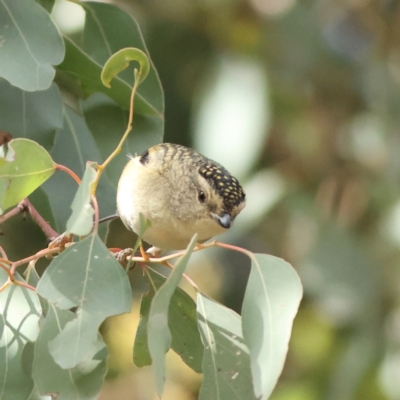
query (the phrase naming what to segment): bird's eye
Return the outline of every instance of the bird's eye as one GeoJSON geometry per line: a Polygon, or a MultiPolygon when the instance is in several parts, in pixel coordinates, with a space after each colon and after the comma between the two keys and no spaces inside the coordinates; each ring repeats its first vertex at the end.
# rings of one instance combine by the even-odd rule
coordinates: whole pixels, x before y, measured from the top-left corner
{"type": "Polygon", "coordinates": [[[198,193],[198,200],[202,203],[204,203],[206,199],[206,196],[204,192],[200,190],[198,193]]]}

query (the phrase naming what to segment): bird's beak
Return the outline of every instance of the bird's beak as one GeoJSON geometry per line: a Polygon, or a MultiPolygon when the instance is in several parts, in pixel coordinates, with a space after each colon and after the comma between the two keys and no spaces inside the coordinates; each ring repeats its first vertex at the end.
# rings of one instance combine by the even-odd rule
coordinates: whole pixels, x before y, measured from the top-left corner
{"type": "Polygon", "coordinates": [[[233,221],[233,220],[230,215],[231,214],[226,213],[219,215],[212,213],[212,217],[220,224],[220,226],[226,229],[229,229],[233,221]]]}

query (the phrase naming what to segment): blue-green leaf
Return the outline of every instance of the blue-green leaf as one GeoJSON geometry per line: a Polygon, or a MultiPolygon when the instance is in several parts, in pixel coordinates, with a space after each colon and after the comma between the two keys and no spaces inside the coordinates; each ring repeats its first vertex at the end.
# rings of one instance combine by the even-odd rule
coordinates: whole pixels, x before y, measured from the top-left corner
{"type": "Polygon", "coordinates": [[[43,275],[37,287],[37,292],[51,302],[56,304],[60,309],[78,308],[76,318],[66,324],[62,331],[49,344],[50,352],[56,363],[65,369],[73,368],[81,362],[92,358],[98,350],[97,345],[98,328],[105,318],[130,311],[131,305],[131,293],[129,281],[125,272],[96,234],[92,234],[81,241],[69,247],[54,259],[43,275]]]}
{"type": "Polygon", "coordinates": [[[5,78],[13,85],[27,91],[46,90],[53,80],[55,73],[53,66],[58,64],[64,59],[64,45],[61,37],[49,14],[38,4],[34,1],[24,0],[0,0],[0,36],[1,40],[0,53],[0,76],[5,78]]]}
{"type": "Polygon", "coordinates": [[[220,400],[237,399],[255,400],[252,384],[250,365],[249,351],[247,347],[244,343],[241,322],[241,318],[237,313],[210,299],[204,295],[198,292],[197,299],[197,306],[198,326],[204,346],[203,371],[204,376],[200,392],[199,400],[220,399],[220,400]]]}
{"type": "Polygon", "coordinates": [[[66,233],[81,236],[89,234],[93,226],[94,209],[91,203],[92,187],[96,177],[97,173],[96,169],[97,163],[91,162],[87,162],[86,169],[82,181],[76,193],[73,201],[71,207],[73,211],[71,216],[67,222],[67,226],[66,233]]]}
{"type": "MultiPolygon", "coordinates": [[[[24,372],[22,362],[24,346],[28,343],[36,340],[39,330],[39,319],[42,311],[38,297],[36,293],[24,287],[12,284],[0,292],[0,393],[0,399],[28,399],[33,387],[33,381],[31,377],[24,372]]],[[[8,277],[4,270],[0,268],[0,286],[6,282],[8,277]]],[[[23,280],[17,274],[16,280],[23,280]]]]}
{"type": "Polygon", "coordinates": [[[264,400],[268,399],[274,388],[281,373],[286,357],[293,321],[297,312],[302,296],[302,287],[299,276],[290,264],[279,258],[264,254],[254,254],[251,258],[252,263],[250,276],[247,285],[242,308],[242,319],[244,340],[250,350],[251,366],[254,389],[257,398],[264,400]]]}
{"type": "Polygon", "coordinates": [[[185,255],[180,258],[167,280],[157,292],[154,286],[156,293],[151,304],[148,322],[148,343],[149,351],[153,362],[157,392],[160,398],[163,391],[165,380],[165,355],[171,345],[172,338],[168,323],[168,314],[171,298],[177,287],[181,279],[183,273],[197,240],[197,234],[192,239],[187,248],[185,255]]]}
{"type": "Polygon", "coordinates": [[[33,373],[32,375],[37,389],[42,395],[56,393],[59,400],[78,399],[93,400],[97,398],[104,379],[106,371],[106,365],[107,349],[99,333],[98,335],[93,358],[83,361],[74,368],[70,369],[63,369],[55,362],[49,351],[49,344],[62,330],[66,324],[74,320],[75,315],[68,310],[61,310],[53,305],[51,305],[42,325],[39,335],[34,348],[33,373]]]}
{"type": "MultiPolygon", "coordinates": [[[[197,372],[202,372],[203,346],[197,326],[196,305],[192,298],[183,290],[177,287],[172,296],[169,307],[168,318],[168,323],[172,338],[171,347],[182,359],[190,368],[197,372]]],[[[133,358],[136,366],[141,366],[150,365],[152,360],[149,353],[147,341],[147,326],[151,302],[155,294],[153,288],[150,292],[142,297],[140,312],[141,318],[135,339],[133,358]]],[[[148,267],[146,277],[149,282],[151,287],[160,288],[166,280],[165,277],[148,267]]]]}

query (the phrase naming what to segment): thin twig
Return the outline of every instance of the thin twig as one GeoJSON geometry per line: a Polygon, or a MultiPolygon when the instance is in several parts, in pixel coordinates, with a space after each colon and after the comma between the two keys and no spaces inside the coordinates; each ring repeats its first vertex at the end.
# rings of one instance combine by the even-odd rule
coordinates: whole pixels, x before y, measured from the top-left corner
{"type": "Polygon", "coordinates": [[[11,267],[12,263],[12,262],[6,258],[0,258],[0,263],[7,264],[5,265],[10,265],[11,267]]]}
{"type": "Polygon", "coordinates": [[[0,292],[4,291],[5,289],[13,283],[11,279],[10,278],[9,276],[7,280],[0,288],[0,292]]]}
{"type": "Polygon", "coordinates": [[[28,282],[30,278],[31,271],[34,270],[35,265],[37,261],[37,259],[33,260],[31,260],[28,264],[28,265],[25,271],[25,281],[28,282]]]}
{"type": "MultiPolygon", "coordinates": [[[[197,292],[201,291],[199,289],[199,288],[195,282],[185,273],[182,274],[182,275],[194,289],[197,292]]],[[[175,267],[173,265],[166,261],[165,261],[161,263],[171,269],[174,269],[175,267]]]]}
{"type": "Polygon", "coordinates": [[[12,267],[11,267],[10,271],[13,275],[15,272],[16,268],[33,260],[36,260],[47,255],[55,253],[60,252],[64,249],[60,247],[56,247],[54,248],[47,248],[42,250],[35,254],[24,259],[19,260],[12,263],[12,267]]]}
{"type": "MultiPolygon", "coordinates": [[[[187,250],[183,250],[170,255],[158,258],[152,257],[131,257],[131,260],[135,262],[140,262],[161,263],[174,259],[182,256],[186,254],[187,250]]],[[[212,242],[204,244],[197,244],[193,251],[194,252],[205,249],[211,247],[219,246],[219,242],[215,241],[212,242]]]]}
{"type": "Polygon", "coordinates": [[[25,208],[30,214],[33,220],[41,229],[45,235],[47,239],[52,239],[60,235],[50,226],[50,225],[39,213],[31,203],[28,198],[26,198],[19,204],[23,204],[25,208]]]}
{"type": "Polygon", "coordinates": [[[6,253],[2,246],[0,246],[0,254],[3,256],[1,257],[5,260],[8,260],[7,254],[6,253]]]}
{"type": "Polygon", "coordinates": [[[25,198],[13,209],[6,214],[0,218],[0,224],[6,220],[22,212],[28,211],[31,216],[33,220],[41,229],[47,238],[49,239],[57,237],[59,235],[56,231],[51,228],[50,224],[46,221],[44,219],[39,213],[36,209],[31,203],[28,198],[25,198]]]}
{"type": "MultiPolygon", "coordinates": [[[[164,257],[157,258],[151,257],[152,258],[146,257],[130,257],[129,259],[134,262],[138,262],[145,271],[148,266],[143,263],[160,263],[172,269],[175,267],[168,262],[168,261],[182,256],[186,254],[186,250],[175,253],[164,257]]],[[[221,242],[214,241],[209,243],[203,244],[198,243],[193,250],[193,252],[205,249],[211,247],[218,247],[236,251],[240,252],[246,255],[252,259],[254,258],[253,253],[245,249],[241,248],[237,246],[231,245],[221,242]]],[[[193,287],[199,293],[199,289],[195,282],[188,276],[184,272],[183,276],[193,287]]]]}
{"type": "MultiPolygon", "coordinates": [[[[101,171],[105,169],[108,164],[112,161],[114,157],[120,153],[122,149],[122,146],[126,139],[132,129],[133,120],[134,112],[134,100],[137,89],[139,85],[139,78],[138,76],[135,80],[132,90],[130,100],[130,105],[128,123],[127,128],[117,147],[116,148],[106,160],[102,164],[97,167],[99,171],[101,171]]],[[[137,74],[140,75],[140,72],[137,74]]]]}
{"type": "Polygon", "coordinates": [[[97,199],[95,195],[92,195],[91,197],[94,210],[94,223],[93,230],[96,234],[98,232],[99,220],[99,209],[97,199]]]}
{"type": "Polygon", "coordinates": [[[20,202],[18,205],[7,213],[2,216],[0,216],[0,225],[8,219],[20,213],[24,210],[24,206],[23,205],[22,207],[20,202]]]}
{"type": "Polygon", "coordinates": [[[60,164],[56,164],[56,169],[59,170],[66,172],[79,184],[81,183],[81,179],[76,175],[74,171],[65,166],[60,164]]]}
{"type": "Polygon", "coordinates": [[[218,247],[226,249],[235,251],[240,252],[246,255],[251,259],[254,259],[254,254],[251,252],[247,250],[240,247],[228,244],[221,242],[216,243],[216,244],[218,247]]]}
{"type": "Polygon", "coordinates": [[[19,281],[15,280],[12,282],[16,285],[20,286],[25,287],[33,291],[36,291],[36,288],[33,286],[23,281],[19,281]]]}
{"type": "Polygon", "coordinates": [[[5,266],[0,263],[0,268],[2,268],[7,274],[9,278],[10,280],[12,276],[11,270],[5,266]]]}

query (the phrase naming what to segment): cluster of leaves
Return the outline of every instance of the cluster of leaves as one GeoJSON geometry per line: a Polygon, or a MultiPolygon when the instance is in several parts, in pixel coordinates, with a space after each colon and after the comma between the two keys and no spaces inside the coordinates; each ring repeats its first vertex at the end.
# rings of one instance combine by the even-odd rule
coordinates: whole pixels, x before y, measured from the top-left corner
{"type": "MultiPolygon", "coordinates": [[[[100,213],[108,214],[115,209],[115,189],[124,159],[115,157],[122,147],[127,152],[138,152],[162,140],[163,120],[163,95],[156,71],[147,58],[147,52],[139,28],[131,16],[114,6],[100,3],[83,3],[86,19],[82,35],[74,41],[60,35],[49,14],[53,2],[44,2],[44,7],[32,1],[17,3],[12,0],[3,0],[0,6],[0,21],[2,40],[0,48],[0,128],[18,138],[9,141],[6,134],[0,149],[0,213],[17,206],[0,218],[0,222],[26,208],[50,238],[56,233],[39,214],[26,198],[36,189],[48,203],[51,223],[62,235],[48,248],[22,260],[10,261],[2,246],[0,262],[0,358],[0,398],[26,399],[48,394],[61,399],[92,399],[98,396],[106,371],[107,349],[99,332],[100,325],[107,317],[130,311],[132,294],[127,273],[104,243],[104,234],[98,227],[100,213]],[[35,264],[41,257],[57,254],[41,277],[36,271],[35,264]],[[83,176],[79,186],[67,175],[52,176],[57,169],[68,171],[74,177],[83,176]],[[130,60],[139,61],[140,71],[127,68],[130,60]],[[15,269],[28,264],[22,277],[15,269]],[[125,140],[131,128],[134,109],[135,116],[133,133],[125,140]]],[[[244,252],[253,261],[242,310],[242,317],[198,292],[196,304],[178,285],[192,252],[197,249],[195,236],[186,250],[171,256],[180,258],[167,279],[153,270],[147,264],[165,262],[166,259],[131,257],[133,261],[140,261],[151,290],[142,298],[141,317],[133,351],[133,360],[138,367],[153,364],[157,392],[161,397],[165,380],[165,353],[171,348],[194,370],[205,374],[199,399],[229,398],[268,399],[283,367],[292,325],[302,294],[299,278],[291,266],[277,257],[253,253],[221,243],[212,244],[244,252]]]]}

